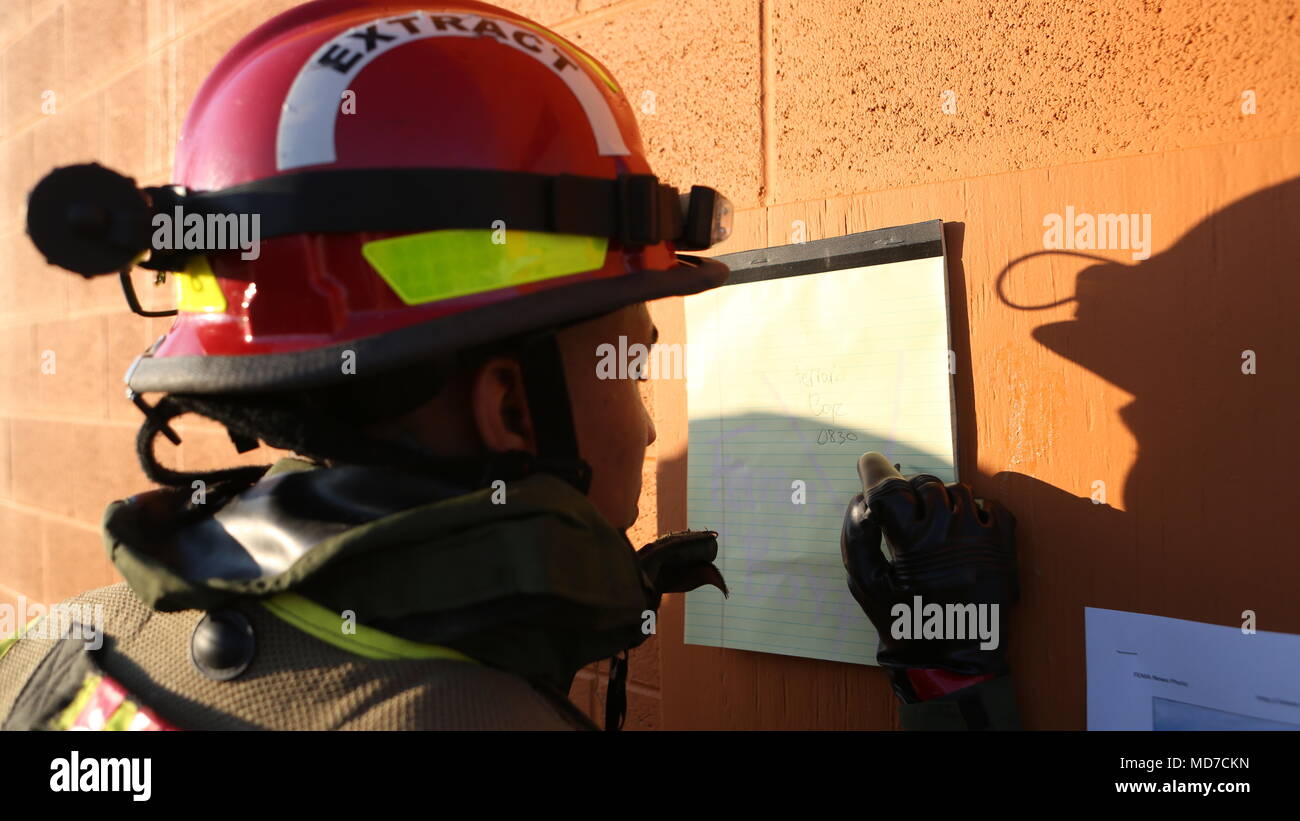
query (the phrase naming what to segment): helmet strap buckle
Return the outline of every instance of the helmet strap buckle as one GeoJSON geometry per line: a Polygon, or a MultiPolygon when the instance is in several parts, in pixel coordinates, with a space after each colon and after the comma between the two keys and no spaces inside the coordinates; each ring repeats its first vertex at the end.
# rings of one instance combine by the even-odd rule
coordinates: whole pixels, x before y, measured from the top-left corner
{"type": "Polygon", "coordinates": [[[137,393],[129,387],[126,391],[126,395],[141,412],[154,429],[163,434],[172,444],[177,446],[181,445],[181,439],[168,422],[173,416],[162,412],[155,406],[151,406],[137,393]]]}

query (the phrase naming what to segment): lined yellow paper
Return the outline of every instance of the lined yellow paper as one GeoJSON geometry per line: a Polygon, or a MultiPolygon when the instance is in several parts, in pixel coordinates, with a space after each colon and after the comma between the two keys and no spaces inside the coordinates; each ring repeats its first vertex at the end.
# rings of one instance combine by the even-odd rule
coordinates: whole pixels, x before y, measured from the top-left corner
{"type": "Polygon", "coordinates": [[[944,258],[936,257],[728,286],[686,298],[689,435],[688,464],[688,526],[719,531],[720,565],[732,593],[728,600],[711,586],[687,595],[685,641],[690,643],[874,665],[877,635],[848,590],[838,542],[842,517],[849,500],[861,489],[855,462],[864,451],[877,450],[902,467],[903,474],[930,473],[954,481],[953,414],[944,258]]]}

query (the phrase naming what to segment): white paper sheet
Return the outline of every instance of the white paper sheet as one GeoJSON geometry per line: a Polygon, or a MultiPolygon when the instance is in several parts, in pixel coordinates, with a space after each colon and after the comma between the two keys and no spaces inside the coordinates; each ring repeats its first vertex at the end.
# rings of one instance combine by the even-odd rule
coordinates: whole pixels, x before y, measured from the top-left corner
{"type": "Polygon", "coordinates": [[[1085,608],[1089,730],[1300,730],[1300,636],[1270,632],[1245,633],[1239,628],[1105,609],[1085,608]]]}
{"type": "Polygon", "coordinates": [[[720,532],[720,566],[732,591],[728,600],[711,587],[687,595],[685,642],[874,665],[877,635],[847,590],[839,543],[842,516],[849,501],[861,488],[855,465],[861,453],[875,449],[901,465],[904,474],[926,472],[951,482],[955,478],[946,280],[942,255],[936,257],[727,286],[686,299],[689,436],[688,467],[688,516],[690,527],[720,532]],[[799,503],[795,481],[804,483],[803,503],[799,503]]]}

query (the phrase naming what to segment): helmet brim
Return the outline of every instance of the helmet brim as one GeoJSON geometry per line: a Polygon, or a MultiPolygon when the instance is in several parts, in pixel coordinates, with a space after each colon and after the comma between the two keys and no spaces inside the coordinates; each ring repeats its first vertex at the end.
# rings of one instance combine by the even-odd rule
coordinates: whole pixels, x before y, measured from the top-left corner
{"type": "Polygon", "coordinates": [[[716,259],[678,254],[679,264],[667,270],[648,270],[538,291],[528,296],[310,351],[243,355],[189,355],[162,357],[145,355],[134,364],[126,382],[135,393],[159,392],[197,394],[254,393],[317,388],[340,384],[345,377],[341,365],[350,350],[356,374],[374,375],[418,364],[443,360],[458,351],[608,313],[635,303],[698,293],[722,285],[730,274],[727,266],[716,259]]]}

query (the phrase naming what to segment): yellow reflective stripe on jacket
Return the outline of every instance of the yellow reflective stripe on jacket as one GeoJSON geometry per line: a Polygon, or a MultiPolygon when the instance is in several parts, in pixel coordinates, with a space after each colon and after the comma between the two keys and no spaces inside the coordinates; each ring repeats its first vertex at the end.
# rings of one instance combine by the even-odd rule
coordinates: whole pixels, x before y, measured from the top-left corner
{"type": "Polygon", "coordinates": [[[87,674],[83,680],[82,685],[73,699],[54,721],[53,728],[57,730],[69,730],[77,720],[99,687],[103,677],[93,674],[87,674]]]}
{"type": "Polygon", "coordinates": [[[126,690],[112,678],[96,673],[87,673],[73,699],[50,723],[50,729],[64,731],[72,730],[117,731],[171,730],[176,728],[130,698],[126,690]]]}
{"type": "Polygon", "coordinates": [[[28,631],[43,618],[39,616],[34,618],[21,630],[15,635],[7,639],[0,640],[0,659],[3,659],[7,653],[28,631]]]}
{"type": "Polygon", "coordinates": [[[123,702],[121,706],[109,717],[104,726],[104,731],[128,731],[132,729],[132,725],[139,713],[139,707],[133,702],[128,700],[123,702]]]}
{"type": "Polygon", "coordinates": [[[350,625],[355,632],[345,633],[340,615],[298,594],[286,592],[260,602],[268,611],[287,623],[312,636],[353,654],[377,660],[424,659],[444,659],[477,663],[474,659],[452,648],[412,641],[360,624],[350,625]]]}

